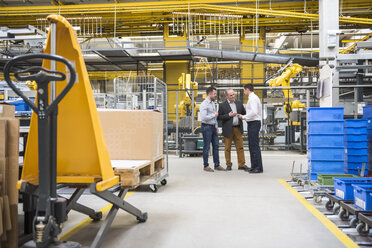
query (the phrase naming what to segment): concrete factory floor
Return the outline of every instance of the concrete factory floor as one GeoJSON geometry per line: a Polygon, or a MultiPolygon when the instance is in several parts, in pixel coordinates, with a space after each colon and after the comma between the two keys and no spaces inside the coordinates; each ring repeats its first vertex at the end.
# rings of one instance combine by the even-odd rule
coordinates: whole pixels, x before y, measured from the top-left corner
{"type": "MultiPolygon", "coordinates": [[[[128,197],[127,201],[144,211],[148,212],[148,219],[146,223],[138,223],[134,217],[120,210],[101,247],[110,248],[124,247],[149,248],[168,248],[212,247],[216,248],[241,247],[341,247],[345,246],[303,205],[277,180],[289,177],[293,160],[298,164],[306,164],[306,156],[291,152],[271,152],[263,152],[264,174],[251,174],[237,170],[236,161],[236,153],[233,151],[233,170],[228,172],[221,172],[207,173],[202,170],[202,157],[190,157],[180,158],[173,155],[169,156],[170,175],[167,179],[168,185],[159,187],[157,194],[150,191],[137,191],[128,197]]],[[[79,225],[74,231],[68,231],[85,219],[85,216],[72,211],[64,229],[64,237],[72,241],[76,241],[84,245],[89,245],[93,240],[102,222],[79,225]]],[[[79,201],[99,210],[108,204],[95,197],[85,193],[79,201]]],[[[224,156],[222,151],[220,155],[222,165],[224,163],[224,156]]],[[[249,162],[249,153],[245,154],[249,162]]]]}

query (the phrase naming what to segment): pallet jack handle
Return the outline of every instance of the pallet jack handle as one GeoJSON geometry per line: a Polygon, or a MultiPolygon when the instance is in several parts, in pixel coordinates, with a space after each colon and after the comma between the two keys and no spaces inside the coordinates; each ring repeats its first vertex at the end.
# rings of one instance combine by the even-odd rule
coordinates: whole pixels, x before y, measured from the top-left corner
{"type": "Polygon", "coordinates": [[[16,94],[22,98],[32,109],[38,117],[38,154],[39,188],[36,215],[33,222],[33,240],[28,243],[23,247],[34,247],[41,248],[53,246],[56,247],[81,247],[76,243],[72,243],[68,244],[62,243],[57,244],[56,240],[61,230],[61,225],[67,218],[67,212],[66,210],[67,200],[56,196],[56,163],[54,163],[52,154],[56,152],[56,141],[56,137],[51,134],[50,130],[56,130],[58,105],[75,83],[76,77],[75,70],[69,61],[62,57],[57,55],[45,54],[29,54],[15,57],[6,64],[4,70],[4,77],[6,81],[16,94]],[[11,70],[17,62],[26,61],[32,59],[41,59],[61,62],[69,69],[70,77],[67,84],[56,98],[49,99],[49,83],[52,81],[62,81],[66,80],[66,74],[62,72],[47,69],[40,66],[33,66],[26,69],[16,71],[14,74],[15,78],[20,81],[34,80],[37,85],[37,106],[17,88],[10,77],[11,70]],[[52,122],[52,117],[56,118],[52,122]]]}
{"type": "MultiPolygon", "coordinates": [[[[47,116],[55,109],[58,104],[68,92],[74,84],[76,79],[76,75],[75,70],[70,62],[66,59],[61,56],[48,54],[41,54],[33,54],[23,55],[17,56],[11,60],[6,63],[4,70],[4,77],[6,81],[13,91],[25,101],[37,115],[47,116]],[[33,59],[37,59],[39,58],[57,61],[64,63],[70,71],[70,78],[68,83],[59,95],[51,102],[49,106],[44,109],[39,108],[27,97],[19,90],[13,82],[10,77],[11,68],[18,62],[33,59]]],[[[64,73],[57,71],[51,71],[45,68],[38,66],[34,66],[27,69],[18,71],[14,73],[14,75],[18,81],[25,81],[29,80],[34,81],[38,84],[38,89],[40,84],[47,84],[51,81],[63,81],[66,79],[66,75],[64,73]],[[33,74],[27,75],[21,75],[23,74],[38,71],[38,72],[33,74]]]]}

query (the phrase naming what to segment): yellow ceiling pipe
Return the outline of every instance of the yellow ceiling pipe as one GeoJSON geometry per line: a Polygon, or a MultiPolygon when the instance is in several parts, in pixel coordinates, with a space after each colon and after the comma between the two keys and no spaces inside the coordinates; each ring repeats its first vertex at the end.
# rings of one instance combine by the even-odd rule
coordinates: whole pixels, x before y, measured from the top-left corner
{"type": "MultiPolygon", "coordinates": [[[[303,13],[287,11],[268,10],[266,9],[258,9],[257,12],[260,15],[264,15],[277,16],[294,18],[307,19],[318,20],[319,15],[315,14],[303,13]]],[[[369,24],[372,25],[372,19],[365,18],[345,17],[339,17],[340,22],[349,23],[369,24]]],[[[235,7],[231,6],[224,6],[224,10],[227,10],[233,12],[243,14],[241,13],[250,14],[256,14],[256,9],[254,8],[235,7]]],[[[221,7],[217,5],[205,5],[206,8],[216,11],[221,9],[221,7]]]]}
{"type": "MultiPolygon", "coordinates": [[[[175,9],[188,8],[188,5],[186,1],[168,1],[164,2],[149,2],[139,3],[101,4],[77,5],[73,5],[63,6],[63,8],[51,6],[31,6],[26,9],[23,7],[6,7],[6,14],[13,15],[22,14],[22,15],[32,12],[38,12],[34,14],[39,14],[43,11],[50,13],[50,11],[61,11],[62,14],[69,12],[65,14],[80,14],[86,12],[93,14],[107,12],[117,11],[117,13],[128,12],[137,12],[141,10],[145,12],[158,11],[164,12],[164,8],[168,11],[175,9]],[[185,2],[185,4],[181,4],[180,2],[185,2]]],[[[265,15],[313,19],[318,19],[318,15],[300,12],[271,10],[260,8],[257,11],[259,15],[265,15]]],[[[219,12],[221,11],[221,5],[206,4],[204,3],[216,3],[216,0],[207,0],[202,2],[205,4],[199,4],[197,1],[190,1],[190,8],[196,9],[201,9],[206,8],[215,10],[219,12]]],[[[251,8],[228,6],[223,6],[223,10],[229,10],[235,12],[254,14],[257,12],[255,8],[251,8]]],[[[341,21],[356,23],[362,18],[341,17],[341,21]]],[[[365,24],[370,24],[369,19],[364,18],[367,23],[365,24]]],[[[222,1],[227,3],[236,1],[222,1]]],[[[0,8],[0,15],[4,15],[3,14],[0,8]]]]}
{"type": "MultiPolygon", "coordinates": [[[[354,43],[354,44],[345,49],[341,49],[343,50],[339,53],[345,54],[353,52],[356,46],[356,43],[354,43]]],[[[360,40],[365,41],[372,37],[372,33],[369,34],[362,39],[360,40]]]]}
{"type": "MultiPolygon", "coordinates": [[[[25,9],[24,7],[10,7],[0,8],[0,17],[10,16],[8,17],[31,15],[43,16],[52,12],[59,12],[63,15],[75,15],[79,14],[96,15],[113,15],[115,8],[118,15],[118,20],[123,18],[122,14],[130,14],[131,18],[135,14],[148,15],[149,23],[153,22],[153,17],[156,13],[163,14],[165,9],[169,12],[168,17],[170,17],[172,11],[180,11],[185,10],[188,8],[187,4],[180,4],[180,1],[167,1],[167,2],[154,2],[115,4],[101,4],[83,5],[51,6],[31,6],[25,9]]],[[[272,16],[298,19],[301,20],[317,20],[319,15],[300,12],[288,11],[280,11],[261,8],[257,10],[257,14],[272,16]]],[[[221,5],[205,4],[200,4],[195,1],[190,1],[190,7],[193,12],[197,11],[201,12],[210,11],[221,13],[221,5]]],[[[223,6],[223,9],[236,14],[256,14],[256,9],[245,7],[223,6]]],[[[345,17],[340,17],[340,22],[372,25],[372,19],[365,18],[345,17]]],[[[277,20],[268,17],[265,22],[259,21],[260,25],[277,25],[277,20]]],[[[248,25],[255,20],[244,20],[247,25],[248,25]]],[[[216,3],[216,1],[203,1],[206,2],[216,3]]],[[[225,1],[229,3],[234,1],[225,1]]],[[[138,22],[143,22],[143,20],[139,20],[138,22]]],[[[186,3],[186,1],[181,1],[182,2],[186,3]]]]}

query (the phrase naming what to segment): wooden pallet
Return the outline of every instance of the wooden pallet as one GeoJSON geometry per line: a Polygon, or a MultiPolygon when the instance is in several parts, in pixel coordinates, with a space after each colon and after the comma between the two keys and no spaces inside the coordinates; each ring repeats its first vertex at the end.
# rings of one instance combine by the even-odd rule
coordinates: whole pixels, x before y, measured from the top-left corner
{"type": "Polygon", "coordinates": [[[160,172],[164,167],[164,156],[162,155],[158,157],[154,159],[153,158],[154,169],[155,172],[160,172]]]}
{"type": "Polygon", "coordinates": [[[142,184],[149,179],[153,177],[158,173],[164,168],[164,159],[162,155],[152,160],[112,160],[112,166],[114,169],[114,174],[120,177],[120,183],[122,187],[131,188],[135,188],[142,184]]]}

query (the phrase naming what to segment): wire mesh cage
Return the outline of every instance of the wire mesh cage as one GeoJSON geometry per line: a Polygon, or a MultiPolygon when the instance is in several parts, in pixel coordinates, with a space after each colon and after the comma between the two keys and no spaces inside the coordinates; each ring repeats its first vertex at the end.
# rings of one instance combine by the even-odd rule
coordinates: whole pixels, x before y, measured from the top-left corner
{"type": "Polygon", "coordinates": [[[164,186],[165,179],[168,175],[168,127],[167,104],[167,86],[163,81],[152,75],[135,75],[133,76],[121,76],[114,79],[114,108],[118,109],[133,110],[156,110],[163,113],[163,149],[165,156],[165,168],[160,175],[155,175],[154,179],[147,182],[150,184],[156,184],[161,181],[164,186]]]}
{"type": "Polygon", "coordinates": [[[123,76],[115,78],[114,83],[114,92],[116,104],[116,108],[121,109],[133,110],[148,109],[154,109],[158,110],[162,112],[166,112],[166,102],[163,101],[166,96],[166,84],[159,79],[154,76],[150,75],[139,75],[137,76],[129,76],[125,77],[123,76]]]}
{"type": "Polygon", "coordinates": [[[94,93],[94,97],[96,104],[97,108],[105,108],[110,109],[115,108],[115,99],[114,95],[110,94],[102,93],[94,93]]]}

